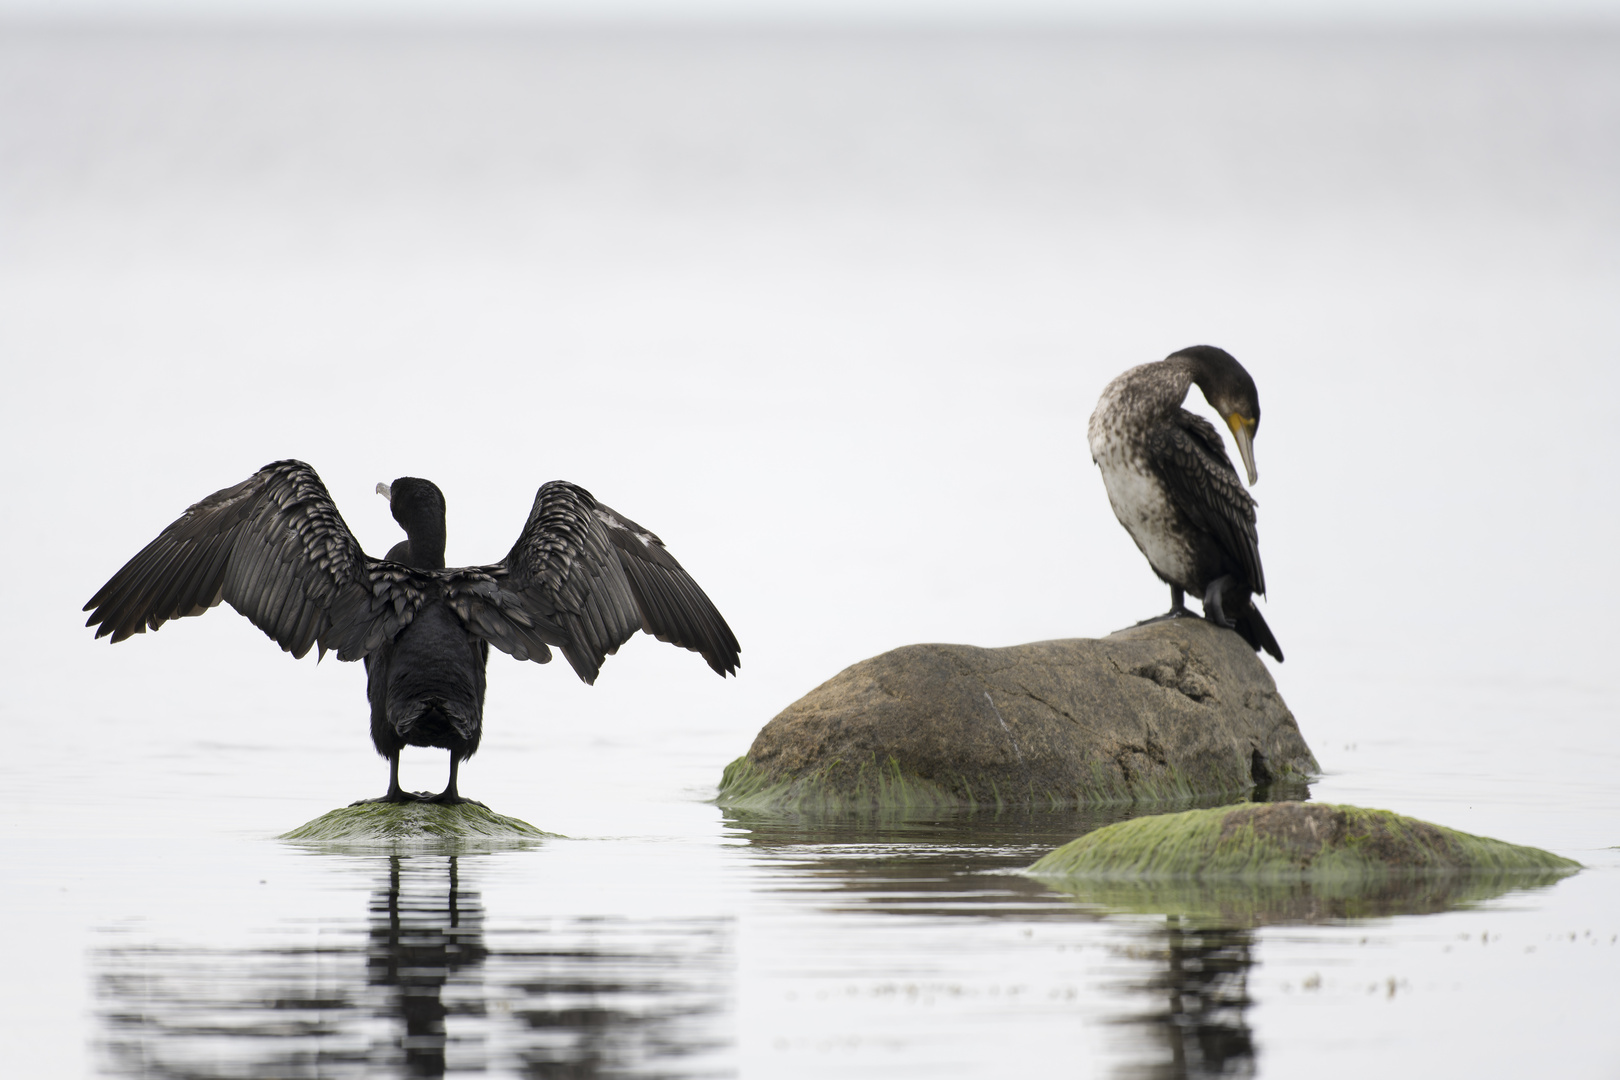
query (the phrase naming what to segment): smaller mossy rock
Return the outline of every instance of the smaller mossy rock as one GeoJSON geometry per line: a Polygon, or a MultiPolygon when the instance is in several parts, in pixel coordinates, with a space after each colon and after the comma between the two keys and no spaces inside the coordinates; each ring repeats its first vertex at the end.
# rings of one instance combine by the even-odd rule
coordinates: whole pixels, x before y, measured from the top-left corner
{"type": "Polygon", "coordinates": [[[1193,617],[1145,624],[1099,639],[1065,639],[994,649],[942,644],[905,646],[855,664],[789,706],[762,728],[749,751],[725,769],[717,802],[728,808],[776,811],[925,811],[955,807],[1086,806],[1152,803],[1185,806],[1218,795],[1239,795],[1263,784],[1304,794],[1303,781],[1320,770],[1264,664],[1238,635],[1193,617]]]}
{"type": "Polygon", "coordinates": [[[1547,852],[1466,834],[1388,812],[1324,804],[1251,804],[1133,819],[1104,827],[1056,850],[1025,871],[1049,887],[1070,894],[1077,903],[1111,912],[1162,914],[1175,917],[1182,925],[1232,928],[1425,914],[1471,906],[1512,891],[1548,887],[1580,868],[1578,864],[1547,852]]]}
{"type": "Polygon", "coordinates": [[[470,843],[480,846],[527,843],[557,837],[518,819],[494,813],[484,806],[470,803],[452,806],[427,803],[364,803],[333,810],[280,836],[279,840],[317,844],[356,845],[392,845],[424,842],[438,844],[470,843]]]}
{"type": "Polygon", "coordinates": [[[1254,881],[1287,879],[1353,883],[1399,876],[1574,873],[1579,863],[1545,851],[1464,833],[1386,811],[1328,804],[1284,802],[1223,807],[1136,818],[1104,827],[1058,848],[1029,867],[1027,873],[1040,877],[1126,880],[1148,878],[1238,878],[1254,881]]]}

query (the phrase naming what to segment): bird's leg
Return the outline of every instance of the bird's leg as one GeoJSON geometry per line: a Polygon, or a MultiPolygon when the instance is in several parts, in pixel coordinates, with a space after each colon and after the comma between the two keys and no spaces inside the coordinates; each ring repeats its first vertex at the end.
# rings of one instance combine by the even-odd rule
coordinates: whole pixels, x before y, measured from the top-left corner
{"type": "Polygon", "coordinates": [[[485,804],[460,796],[457,789],[457,778],[459,766],[459,758],[452,751],[450,759],[450,767],[449,780],[446,789],[437,796],[428,797],[425,801],[442,805],[454,805],[471,804],[486,808],[485,804]]]}
{"type": "Polygon", "coordinates": [[[1134,625],[1140,626],[1185,617],[1194,617],[1192,613],[1186,608],[1184,600],[1184,590],[1179,586],[1171,585],[1172,604],[1170,610],[1166,613],[1143,620],[1134,625]]]}
{"type": "Polygon", "coordinates": [[[1203,603],[1205,618],[1209,621],[1226,628],[1235,628],[1235,622],[1226,616],[1222,607],[1221,596],[1222,591],[1232,580],[1231,575],[1224,575],[1209,583],[1204,592],[1203,603]]]}
{"type": "Polygon", "coordinates": [[[390,756],[390,781],[388,791],[383,797],[358,800],[350,805],[355,806],[378,803],[400,804],[421,801],[423,796],[404,791],[399,784],[399,766],[400,752],[396,749],[390,756]]]}

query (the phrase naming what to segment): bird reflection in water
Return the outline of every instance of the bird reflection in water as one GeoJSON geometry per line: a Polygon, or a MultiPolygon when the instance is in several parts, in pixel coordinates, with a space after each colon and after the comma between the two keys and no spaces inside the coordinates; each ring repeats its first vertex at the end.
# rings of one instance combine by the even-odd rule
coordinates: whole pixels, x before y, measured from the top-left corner
{"type": "MultiPolygon", "coordinates": [[[[1141,811],[1126,806],[1050,811],[967,813],[879,823],[854,818],[792,819],[727,810],[727,824],[755,849],[791,869],[778,877],[779,887],[801,893],[813,888],[831,910],[914,918],[1010,919],[1030,925],[1099,921],[1099,910],[1148,910],[1082,893],[1085,907],[1076,909],[1074,898],[1038,880],[1005,871],[1025,866],[1056,844],[1141,811]]],[[[1149,965],[1152,974],[1107,989],[1111,997],[1131,1002],[1134,1010],[1118,1019],[1131,1035],[1119,1076],[1131,1080],[1176,1080],[1254,1075],[1257,1048],[1247,1019],[1249,971],[1256,967],[1253,930],[1216,928],[1171,916],[1138,932],[1132,924],[1116,924],[1138,937],[1121,952],[1131,960],[1149,965]]],[[[990,966],[978,969],[987,986],[999,982],[999,971],[990,966]]],[[[974,970],[970,962],[960,970],[967,979],[974,970]]]]}
{"type": "Polygon", "coordinates": [[[1132,1080],[1188,1080],[1218,1077],[1249,1077],[1255,1073],[1255,1044],[1246,1014],[1252,1002],[1248,992],[1248,975],[1255,965],[1253,932],[1246,929],[1198,928],[1185,923],[1177,916],[1169,916],[1161,931],[1164,939],[1158,957],[1163,966],[1152,978],[1131,988],[1161,1000],[1163,1005],[1126,1018],[1124,1022],[1145,1034],[1159,1049],[1149,1062],[1131,1065],[1121,1075],[1132,1080]]]}
{"type": "MultiPolygon", "coordinates": [[[[401,857],[389,857],[389,886],[374,893],[371,904],[370,935],[367,962],[369,984],[386,988],[389,998],[384,1011],[403,1022],[404,1032],[398,1043],[403,1052],[407,1076],[444,1076],[446,1071],[446,1018],[451,1010],[444,1000],[445,985],[460,971],[483,964],[488,952],[483,940],[483,910],[477,894],[461,892],[456,856],[447,857],[448,886],[444,894],[401,889],[401,857]]],[[[482,1000],[462,1007],[482,1015],[482,1000]]]]}
{"type": "Polygon", "coordinates": [[[96,950],[93,961],[101,1006],[103,1071],[113,1075],[184,1078],[442,1076],[491,1070],[528,1077],[711,1076],[727,1072],[731,925],[728,919],[655,919],[551,918],[533,926],[503,926],[490,946],[481,896],[465,881],[472,859],[442,856],[390,856],[371,894],[366,925],[325,923],[312,936],[308,924],[274,926],[272,943],[230,948],[166,944],[122,944],[96,950]]]}

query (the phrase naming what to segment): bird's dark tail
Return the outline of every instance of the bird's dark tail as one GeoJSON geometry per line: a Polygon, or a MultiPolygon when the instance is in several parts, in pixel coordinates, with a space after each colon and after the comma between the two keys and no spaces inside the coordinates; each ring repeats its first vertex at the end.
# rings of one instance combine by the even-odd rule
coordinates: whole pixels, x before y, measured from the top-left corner
{"type": "Polygon", "coordinates": [[[401,740],[411,745],[432,746],[457,752],[462,758],[470,757],[476,751],[481,735],[481,715],[463,704],[438,697],[399,703],[390,702],[388,718],[401,740]]]}
{"type": "Polygon", "coordinates": [[[1259,610],[1249,598],[1245,609],[1229,615],[1235,623],[1235,629],[1256,652],[1263,650],[1280,662],[1284,660],[1281,648],[1259,610]]]}

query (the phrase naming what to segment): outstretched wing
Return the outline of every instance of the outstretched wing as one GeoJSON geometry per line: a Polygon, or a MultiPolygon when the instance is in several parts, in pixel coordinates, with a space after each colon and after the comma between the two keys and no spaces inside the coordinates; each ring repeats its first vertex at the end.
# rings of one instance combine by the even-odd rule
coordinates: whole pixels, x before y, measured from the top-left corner
{"type": "Polygon", "coordinates": [[[1148,449],[1157,472],[1166,485],[1174,502],[1192,521],[1214,536],[1236,563],[1243,567],[1253,591],[1263,595],[1266,591],[1258,548],[1255,504],[1228,458],[1219,433],[1207,420],[1182,409],[1172,422],[1157,428],[1148,449]]]}
{"type": "Polygon", "coordinates": [[[560,639],[545,638],[560,649],[583,681],[593,683],[604,659],[642,628],[662,639],[699,652],[722,674],[737,669],[737,645],[720,614],[656,539],[597,503],[587,490],[561,480],[541,486],[522,534],[503,564],[489,569],[500,582],[507,608],[516,597],[524,613],[538,626],[559,628],[560,639]],[[644,534],[655,549],[663,562],[650,564],[649,557],[626,556],[618,533],[627,529],[644,534]]]}
{"type": "Polygon", "coordinates": [[[660,640],[700,653],[717,674],[734,674],[740,664],[740,646],[728,624],[704,592],[666,548],[658,536],[615,511],[598,503],[593,513],[606,528],[628,578],[642,621],[642,628],[660,640]]]}
{"type": "Polygon", "coordinates": [[[488,566],[427,571],[442,587],[446,602],[471,632],[515,658],[544,664],[551,660],[550,646],[565,647],[570,638],[556,618],[556,606],[542,592],[536,593],[532,586],[517,587],[505,563],[488,566]]]}
{"type": "Polygon", "coordinates": [[[194,504],[122,568],[85,605],[98,638],[109,635],[115,643],[176,618],[201,614],[223,599],[298,659],[318,644],[321,655],[334,650],[340,660],[357,660],[389,641],[416,615],[431,585],[409,568],[371,559],[363,553],[315,471],[302,461],[286,460],[270,464],[246,480],[194,504]]]}
{"type": "Polygon", "coordinates": [[[594,499],[584,489],[562,481],[551,481],[540,487],[521,536],[503,563],[492,569],[501,581],[506,607],[513,602],[534,621],[558,627],[559,635],[550,643],[560,648],[582,681],[593,684],[604,658],[641,628],[630,587],[603,528],[593,515],[594,499]]]}

